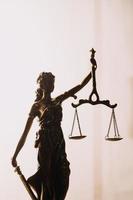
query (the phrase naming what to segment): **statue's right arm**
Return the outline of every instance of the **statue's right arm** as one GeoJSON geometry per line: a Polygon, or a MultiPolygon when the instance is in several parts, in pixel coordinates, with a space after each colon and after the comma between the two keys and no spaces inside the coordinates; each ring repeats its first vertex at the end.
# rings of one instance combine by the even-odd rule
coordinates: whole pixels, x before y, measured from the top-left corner
{"type": "Polygon", "coordinates": [[[28,134],[32,125],[33,121],[36,116],[35,113],[33,116],[33,112],[35,112],[35,106],[33,105],[32,107],[28,118],[23,132],[21,137],[20,138],[19,142],[18,143],[14,154],[12,159],[12,163],[13,167],[16,167],[17,165],[16,159],[19,153],[24,145],[28,134]]]}
{"type": "Polygon", "coordinates": [[[33,118],[29,117],[28,118],[28,119],[26,123],[24,131],[18,143],[14,154],[12,160],[12,164],[15,168],[17,165],[16,160],[17,156],[25,143],[27,136],[31,127],[33,122],[33,118]]]}

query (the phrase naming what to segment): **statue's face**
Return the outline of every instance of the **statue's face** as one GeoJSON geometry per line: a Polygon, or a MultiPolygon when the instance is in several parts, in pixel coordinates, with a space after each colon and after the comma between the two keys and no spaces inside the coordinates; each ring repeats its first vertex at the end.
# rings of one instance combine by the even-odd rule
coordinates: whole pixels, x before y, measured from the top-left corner
{"type": "Polygon", "coordinates": [[[52,92],[54,89],[54,79],[49,81],[46,80],[42,77],[41,77],[38,82],[39,85],[41,89],[45,90],[47,92],[52,92]]]}
{"type": "Polygon", "coordinates": [[[42,77],[41,77],[38,82],[39,85],[41,89],[44,89],[44,81],[42,77]]]}

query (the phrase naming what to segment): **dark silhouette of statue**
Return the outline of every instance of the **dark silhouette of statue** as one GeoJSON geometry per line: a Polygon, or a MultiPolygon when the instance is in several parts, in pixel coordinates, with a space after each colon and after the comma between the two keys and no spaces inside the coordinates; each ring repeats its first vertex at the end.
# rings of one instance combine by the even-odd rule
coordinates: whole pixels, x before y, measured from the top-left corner
{"type": "Polygon", "coordinates": [[[54,75],[50,72],[42,72],[39,76],[37,80],[39,87],[37,90],[35,102],[33,104],[30,111],[24,131],[19,141],[12,159],[12,163],[13,167],[17,167],[17,163],[16,158],[22,148],[24,144],[35,117],[38,117],[39,123],[40,128],[37,133],[37,137],[35,143],[35,147],[38,148],[38,160],[39,166],[36,173],[27,180],[29,184],[36,192],[39,200],[64,200],[68,189],[69,183],[69,177],[70,173],[69,162],[67,159],[65,148],[65,143],[61,127],[62,115],[62,108],[61,106],[62,102],[68,98],[73,96],[88,83],[91,78],[91,73],[88,74],[86,78],[82,82],[82,83],[55,98],[51,98],[51,94],[54,89],[54,83],[55,79],[54,75]]]}

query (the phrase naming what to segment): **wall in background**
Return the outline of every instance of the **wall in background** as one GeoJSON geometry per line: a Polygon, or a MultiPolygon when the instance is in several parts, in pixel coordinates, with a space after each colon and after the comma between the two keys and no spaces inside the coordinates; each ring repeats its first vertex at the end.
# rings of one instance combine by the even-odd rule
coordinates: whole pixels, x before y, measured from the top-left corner
{"type": "MultiPolygon", "coordinates": [[[[0,85],[1,97],[0,101],[1,117],[1,131],[0,150],[1,154],[0,185],[0,198],[8,200],[21,199],[19,200],[28,199],[28,195],[18,177],[14,172],[10,162],[16,145],[24,128],[28,113],[35,97],[36,83],[36,79],[39,73],[43,71],[52,71],[56,78],[55,89],[53,96],[57,95],[80,83],[91,69],[89,51],[92,47],[96,49],[96,57],[98,65],[97,72],[97,89],[101,99],[110,99],[111,103],[118,103],[116,110],[116,114],[119,130],[124,139],[121,142],[111,143],[104,140],[107,131],[111,113],[112,110],[102,105],[98,106],[84,105],[79,108],[81,127],[87,138],[81,141],[71,141],[67,138],[70,133],[74,111],[70,104],[75,101],[71,98],[63,103],[63,111],[64,115],[62,125],[66,142],[66,149],[71,165],[71,170],[70,187],[67,195],[66,200],[107,200],[115,200],[119,199],[124,200],[132,200],[133,196],[133,160],[131,153],[133,150],[133,127],[132,123],[133,101],[133,62],[132,58],[133,46],[133,31],[132,22],[133,16],[132,12],[133,6],[133,2],[130,0],[125,1],[121,0],[96,0],[61,0],[54,1],[52,0],[27,0],[22,2],[18,1],[0,0],[0,53],[1,57],[0,62],[1,69],[0,78],[0,85]]],[[[37,164],[36,158],[37,153],[33,146],[35,138],[35,133],[38,128],[37,119],[31,130],[26,143],[18,158],[18,162],[26,178],[36,171],[37,164]]],[[[88,98],[92,88],[91,81],[82,91],[78,93],[78,97],[88,98]]]]}

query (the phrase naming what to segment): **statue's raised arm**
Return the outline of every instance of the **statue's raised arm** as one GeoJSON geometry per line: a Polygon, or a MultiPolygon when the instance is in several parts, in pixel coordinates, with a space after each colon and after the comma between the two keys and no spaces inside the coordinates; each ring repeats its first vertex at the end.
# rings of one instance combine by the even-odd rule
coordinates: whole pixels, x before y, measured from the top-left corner
{"type": "Polygon", "coordinates": [[[70,97],[74,97],[75,99],[75,94],[79,91],[90,81],[91,77],[92,77],[91,72],[90,72],[81,83],[82,84],[79,84],[71,89],[60,95],[56,97],[55,101],[62,103],[63,101],[70,97]]]}

